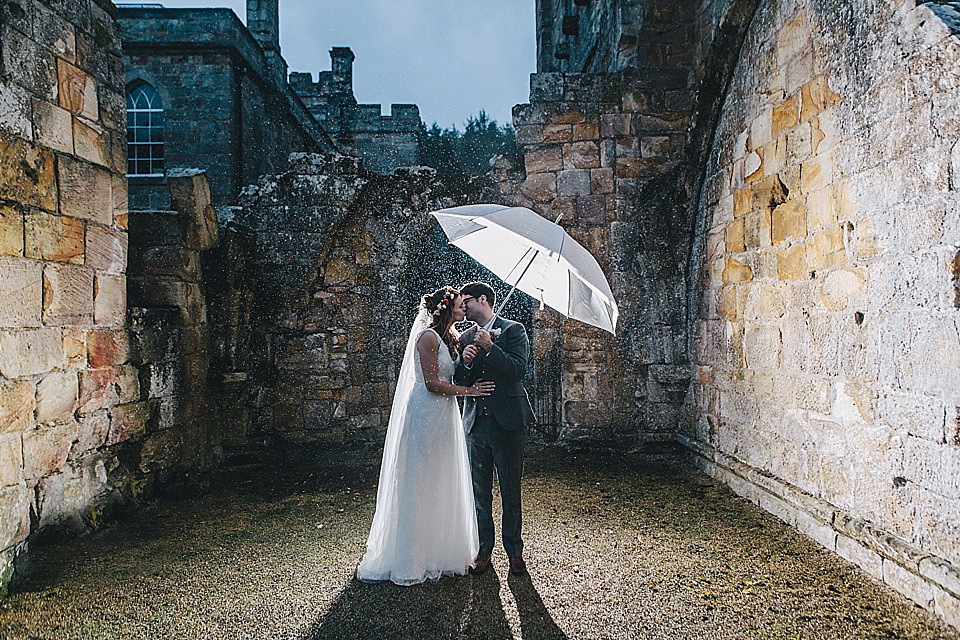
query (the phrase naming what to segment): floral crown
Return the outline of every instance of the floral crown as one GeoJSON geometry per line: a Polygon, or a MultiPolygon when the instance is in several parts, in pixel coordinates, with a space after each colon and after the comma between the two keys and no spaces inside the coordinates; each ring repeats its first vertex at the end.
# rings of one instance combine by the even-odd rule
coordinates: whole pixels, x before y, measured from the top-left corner
{"type": "Polygon", "coordinates": [[[456,297],[458,293],[454,288],[447,286],[444,296],[436,305],[431,314],[436,317],[440,316],[444,310],[448,308],[450,304],[456,297]]]}

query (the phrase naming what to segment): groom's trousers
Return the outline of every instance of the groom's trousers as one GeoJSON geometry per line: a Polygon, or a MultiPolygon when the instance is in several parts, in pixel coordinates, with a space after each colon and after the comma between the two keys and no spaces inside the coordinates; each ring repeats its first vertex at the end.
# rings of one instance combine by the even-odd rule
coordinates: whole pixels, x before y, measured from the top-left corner
{"type": "Polygon", "coordinates": [[[468,437],[473,487],[478,522],[479,544],[479,555],[491,555],[495,542],[495,536],[492,505],[493,477],[495,468],[498,477],[502,504],[502,534],[504,549],[510,558],[522,556],[523,546],[521,535],[522,520],[521,507],[521,481],[523,469],[523,452],[526,428],[513,431],[504,430],[492,416],[478,415],[468,437]]]}

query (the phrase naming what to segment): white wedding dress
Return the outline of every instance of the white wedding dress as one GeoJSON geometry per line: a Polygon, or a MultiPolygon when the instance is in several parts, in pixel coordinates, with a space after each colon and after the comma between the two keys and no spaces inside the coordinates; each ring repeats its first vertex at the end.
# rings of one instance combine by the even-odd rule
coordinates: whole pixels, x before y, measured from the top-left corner
{"type": "MultiPolygon", "coordinates": [[[[400,585],[413,585],[445,575],[464,575],[480,550],[470,469],[460,411],[456,398],[433,393],[426,389],[416,342],[427,329],[429,316],[422,310],[410,333],[388,427],[378,487],[376,510],[367,543],[367,550],[356,572],[357,578],[365,582],[391,581],[400,585]]],[[[438,360],[440,381],[452,381],[455,364],[441,339],[438,360]]]]}

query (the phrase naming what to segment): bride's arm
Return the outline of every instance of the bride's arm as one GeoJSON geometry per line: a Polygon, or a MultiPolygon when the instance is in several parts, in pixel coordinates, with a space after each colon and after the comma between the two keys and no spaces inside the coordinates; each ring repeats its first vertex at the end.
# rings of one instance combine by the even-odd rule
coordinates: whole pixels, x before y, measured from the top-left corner
{"type": "Polygon", "coordinates": [[[443,381],[439,379],[438,357],[440,345],[440,340],[433,331],[425,331],[418,340],[417,344],[425,386],[430,392],[443,395],[462,396],[488,396],[494,389],[494,383],[478,380],[471,386],[462,386],[443,381]]]}

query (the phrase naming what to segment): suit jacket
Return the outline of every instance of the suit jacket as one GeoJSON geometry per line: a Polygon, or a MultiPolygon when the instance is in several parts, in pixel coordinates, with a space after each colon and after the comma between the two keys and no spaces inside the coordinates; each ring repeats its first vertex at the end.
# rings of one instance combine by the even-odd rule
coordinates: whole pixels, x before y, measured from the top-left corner
{"type": "MultiPolygon", "coordinates": [[[[463,423],[466,432],[471,433],[477,414],[485,407],[503,429],[510,431],[520,429],[534,420],[533,413],[522,382],[526,373],[529,342],[524,326],[519,323],[498,317],[491,329],[501,329],[500,335],[492,339],[494,343],[488,353],[481,349],[469,368],[458,358],[454,376],[454,383],[464,386],[470,386],[479,379],[495,382],[496,387],[491,395],[483,398],[466,397],[464,401],[463,423]]],[[[473,326],[460,336],[461,348],[473,343],[478,327],[473,326]]]]}

